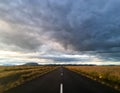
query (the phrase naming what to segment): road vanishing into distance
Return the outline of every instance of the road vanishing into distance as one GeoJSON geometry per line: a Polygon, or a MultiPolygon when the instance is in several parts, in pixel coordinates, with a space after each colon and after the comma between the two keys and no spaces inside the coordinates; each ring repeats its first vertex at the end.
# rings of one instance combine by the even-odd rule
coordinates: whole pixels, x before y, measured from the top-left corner
{"type": "Polygon", "coordinates": [[[57,69],[48,73],[49,74],[46,74],[38,78],[28,82],[24,84],[10,90],[5,93],[120,93],[120,92],[117,91],[109,87],[99,83],[95,81],[83,76],[69,70],[65,68],[61,67],[57,69]]]}

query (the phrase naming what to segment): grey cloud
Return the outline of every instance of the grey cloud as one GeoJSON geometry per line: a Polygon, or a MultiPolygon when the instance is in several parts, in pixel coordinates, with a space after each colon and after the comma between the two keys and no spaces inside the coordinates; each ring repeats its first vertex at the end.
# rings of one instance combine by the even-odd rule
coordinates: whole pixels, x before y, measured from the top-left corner
{"type": "Polygon", "coordinates": [[[5,42],[7,48],[8,44],[10,46],[16,46],[16,49],[23,50],[24,51],[37,50],[38,46],[42,45],[40,44],[42,43],[38,41],[40,40],[36,40],[38,39],[34,36],[36,35],[31,35],[31,33],[26,31],[26,32],[21,31],[18,30],[18,32],[13,31],[15,32],[11,33],[11,32],[12,31],[8,32],[3,31],[5,32],[0,32],[0,34],[3,36],[0,37],[1,41],[1,42],[5,42]]]}
{"type": "Polygon", "coordinates": [[[87,60],[91,61],[88,59],[77,58],[71,57],[72,58],[67,57],[40,57],[40,58],[53,60],[55,62],[78,62],[89,61],[87,60]]]}
{"type": "MultiPolygon", "coordinates": [[[[89,62],[93,60],[94,59],[91,59],[95,57],[90,58],[89,56],[83,57],[79,55],[71,55],[66,54],[62,55],[40,55],[35,57],[39,59],[43,59],[52,60],[54,62],[85,62],[89,61],[89,62]]],[[[33,56],[33,58],[34,58],[34,57],[33,56]]]]}
{"type": "MultiPolygon", "coordinates": [[[[120,15],[119,9],[120,7],[120,1],[118,0],[97,0],[93,1],[87,0],[75,0],[77,1],[69,0],[60,0],[62,1],[56,0],[10,0],[12,1],[6,0],[1,0],[0,7],[0,14],[1,12],[0,18],[10,23],[18,25],[25,26],[24,32],[22,31],[15,34],[11,33],[13,35],[8,35],[9,41],[6,37],[5,33],[4,43],[11,44],[13,44],[22,48],[25,48],[29,50],[39,49],[41,45],[45,44],[44,38],[40,36],[43,35],[48,38],[48,40],[54,41],[60,43],[66,50],[83,51],[108,52],[112,51],[113,52],[119,51],[120,43],[120,37],[119,39],[120,33],[120,21],[119,23],[120,15]],[[29,28],[27,27],[32,27],[32,33],[36,33],[39,35],[35,36],[30,36],[29,32],[26,35],[25,29],[29,28]],[[37,30],[34,28],[42,29],[42,31],[37,30]]],[[[99,55],[103,57],[101,54],[99,55]]]]}

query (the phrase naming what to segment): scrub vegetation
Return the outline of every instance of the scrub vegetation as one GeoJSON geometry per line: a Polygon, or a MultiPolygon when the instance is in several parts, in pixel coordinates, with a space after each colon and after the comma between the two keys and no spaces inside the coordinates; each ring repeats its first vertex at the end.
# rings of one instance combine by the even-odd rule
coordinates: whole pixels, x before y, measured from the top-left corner
{"type": "Polygon", "coordinates": [[[22,84],[26,82],[36,78],[55,69],[58,67],[52,66],[1,66],[0,69],[0,93],[4,93],[3,92],[8,90],[12,88],[22,84]]]}
{"type": "Polygon", "coordinates": [[[114,88],[118,90],[120,90],[120,66],[67,66],[66,68],[78,73],[82,75],[84,75],[90,78],[102,83],[114,88]]]}

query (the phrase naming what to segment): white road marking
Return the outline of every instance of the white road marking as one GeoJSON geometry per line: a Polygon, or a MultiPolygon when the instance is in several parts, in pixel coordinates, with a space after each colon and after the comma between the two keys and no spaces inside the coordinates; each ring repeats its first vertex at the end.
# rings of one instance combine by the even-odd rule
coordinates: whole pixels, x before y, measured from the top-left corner
{"type": "Polygon", "coordinates": [[[60,93],[63,93],[63,84],[61,82],[60,87],[60,93]]]}
{"type": "Polygon", "coordinates": [[[63,76],[63,73],[61,73],[61,76],[63,76]]]}

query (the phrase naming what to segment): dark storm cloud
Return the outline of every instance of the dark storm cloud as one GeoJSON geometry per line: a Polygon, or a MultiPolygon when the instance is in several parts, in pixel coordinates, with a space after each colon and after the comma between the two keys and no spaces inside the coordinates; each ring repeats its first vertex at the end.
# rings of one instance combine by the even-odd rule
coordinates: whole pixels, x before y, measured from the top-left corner
{"type": "MultiPolygon", "coordinates": [[[[83,51],[93,51],[97,53],[97,52],[106,52],[104,53],[120,51],[120,21],[119,23],[120,15],[120,11],[119,13],[120,5],[120,1],[118,0],[75,0],[77,1],[71,0],[20,0],[1,0],[0,3],[0,19],[4,20],[5,21],[14,25],[24,27],[24,31],[17,31],[18,35],[16,33],[14,38],[14,34],[10,35],[8,35],[9,40],[6,40],[6,36],[3,36],[2,41],[4,41],[4,43],[11,44],[15,45],[22,48],[27,48],[28,50],[32,50],[37,49],[46,42],[42,36],[46,37],[47,39],[51,41],[60,43],[66,50],[83,51]],[[30,28],[31,27],[30,33],[31,32],[37,34],[37,36],[32,35],[32,37],[28,32],[26,35],[26,29],[30,28]],[[35,29],[38,28],[37,30],[35,29]]],[[[108,57],[112,57],[112,55],[108,55],[110,56],[105,56],[108,57]]],[[[99,53],[100,57],[101,56],[103,54],[99,53]]]]}
{"type": "Polygon", "coordinates": [[[90,59],[88,58],[77,58],[73,56],[74,57],[70,56],[72,57],[68,57],[62,56],[63,57],[55,56],[52,57],[48,56],[44,56],[39,58],[54,60],[52,61],[57,62],[79,62],[90,61],[90,59]]]}

